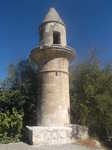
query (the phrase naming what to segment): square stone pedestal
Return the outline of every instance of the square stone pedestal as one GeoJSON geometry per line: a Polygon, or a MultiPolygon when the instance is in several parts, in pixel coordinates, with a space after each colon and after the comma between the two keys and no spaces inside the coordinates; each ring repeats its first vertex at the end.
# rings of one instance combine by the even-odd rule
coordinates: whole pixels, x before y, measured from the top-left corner
{"type": "Polygon", "coordinates": [[[29,139],[30,144],[37,145],[37,144],[39,145],[43,145],[44,143],[44,145],[48,144],[46,145],[61,144],[65,144],[74,142],[80,139],[84,139],[88,138],[88,129],[85,127],[78,125],[69,125],[71,126],[57,127],[50,127],[34,126],[27,126],[29,139]]]}

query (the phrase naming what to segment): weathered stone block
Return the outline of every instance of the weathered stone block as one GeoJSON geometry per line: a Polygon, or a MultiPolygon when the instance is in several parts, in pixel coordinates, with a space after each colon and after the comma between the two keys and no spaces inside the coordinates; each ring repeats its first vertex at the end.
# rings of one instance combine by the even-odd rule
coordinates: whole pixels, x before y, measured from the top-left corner
{"type": "Polygon", "coordinates": [[[30,144],[37,145],[41,145],[46,144],[44,145],[48,144],[46,145],[60,144],[73,143],[71,142],[76,141],[80,139],[84,139],[88,138],[88,129],[85,127],[78,125],[69,125],[71,126],[61,127],[47,127],[37,126],[31,127],[27,126],[29,137],[30,144]]]}

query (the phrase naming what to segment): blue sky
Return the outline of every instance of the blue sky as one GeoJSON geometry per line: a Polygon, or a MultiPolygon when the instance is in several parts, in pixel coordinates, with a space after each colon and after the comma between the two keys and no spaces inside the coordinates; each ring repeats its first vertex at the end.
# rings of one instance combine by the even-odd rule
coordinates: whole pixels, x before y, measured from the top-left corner
{"type": "Polygon", "coordinates": [[[85,58],[88,54],[88,50],[92,48],[96,48],[97,52],[102,63],[107,63],[111,62],[112,58],[112,0],[0,0],[0,79],[6,78],[7,66],[12,63],[17,63],[21,59],[25,59],[29,56],[31,49],[38,46],[38,27],[42,21],[45,15],[50,7],[55,7],[64,21],[67,27],[67,33],[68,45],[69,45],[76,49],[77,54],[77,58],[79,61],[85,58]]]}

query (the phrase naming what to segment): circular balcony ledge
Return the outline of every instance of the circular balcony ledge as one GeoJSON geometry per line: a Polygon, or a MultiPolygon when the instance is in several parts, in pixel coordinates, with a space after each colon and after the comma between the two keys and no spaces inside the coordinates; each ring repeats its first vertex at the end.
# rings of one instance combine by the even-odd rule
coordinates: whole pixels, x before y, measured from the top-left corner
{"type": "Polygon", "coordinates": [[[74,49],[68,46],[62,46],[58,44],[54,44],[51,46],[41,46],[37,48],[35,48],[31,51],[30,58],[34,61],[38,63],[49,60],[50,59],[61,57],[66,57],[70,62],[75,58],[76,54],[74,49]]]}

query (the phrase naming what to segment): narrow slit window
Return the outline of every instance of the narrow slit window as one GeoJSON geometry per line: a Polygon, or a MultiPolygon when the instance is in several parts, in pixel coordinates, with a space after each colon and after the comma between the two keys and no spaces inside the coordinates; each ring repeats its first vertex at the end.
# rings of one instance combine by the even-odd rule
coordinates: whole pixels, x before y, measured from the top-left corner
{"type": "Polygon", "coordinates": [[[53,34],[53,44],[60,44],[60,32],[54,31],[53,34]]]}

